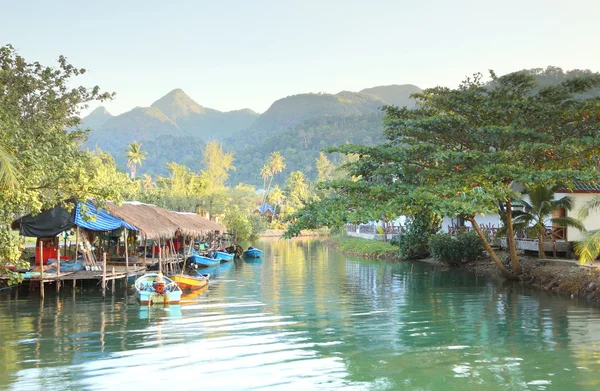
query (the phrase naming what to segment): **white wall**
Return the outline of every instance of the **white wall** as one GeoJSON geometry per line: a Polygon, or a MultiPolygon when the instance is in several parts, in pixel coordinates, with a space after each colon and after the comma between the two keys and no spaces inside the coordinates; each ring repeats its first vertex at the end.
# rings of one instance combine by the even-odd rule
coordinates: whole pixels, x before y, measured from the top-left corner
{"type": "MultiPolygon", "coordinates": [[[[557,198],[561,198],[565,196],[571,197],[574,201],[574,206],[572,210],[567,212],[566,215],[574,218],[579,218],[579,212],[586,202],[592,198],[600,195],[597,193],[557,193],[557,198]]],[[[588,231],[598,229],[600,229],[600,211],[595,211],[582,221],[588,231]]],[[[567,230],[567,241],[578,241],[583,239],[584,234],[576,228],[568,227],[567,230]]]]}
{"type": "MultiPolygon", "coordinates": [[[[481,226],[485,226],[492,225],[497,228],[501,227],[501,222],[500,218],[498,214],[488,214],[484,215],[477,215],[474,220],[481,226]]],[[[444,217],[442,221],[442,229],[441,227],[443,233],[448,233],[448,227],[458,223],[458,219],[456,218],[444,217]]],[[[469,222],[465,220],[465,226],[470,227],[473,225],[469,222]]]]}

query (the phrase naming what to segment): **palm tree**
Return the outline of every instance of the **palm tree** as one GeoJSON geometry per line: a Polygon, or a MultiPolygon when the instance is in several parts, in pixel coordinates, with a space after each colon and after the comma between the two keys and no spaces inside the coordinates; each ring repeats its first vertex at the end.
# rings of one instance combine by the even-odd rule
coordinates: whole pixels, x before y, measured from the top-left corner
{"type": "Polygon", "coordinates": [[[270,156],[267,165],[270,169],[271,175],[265,198],[266,200],[266,195],[268,195],[272,182],[274,175],[278,173],[281,173],[286,166],[283,156],[281,156],[280,152],[273,152],[270,156]]]}
{"type": "Polygon", "coordinates": [[[17,184],[19,176],[18,166],[18,162],[15,157],[4,148],[5,147],[0,146],[0,189],[8,189],[13,188],[17,184]]]}
{"type": "Polygon", "coordinates": [[[263,192],[264,190],[263,197],[263,205],[266,195],[266,182],[269,177],[272,176],[271,167],[270,169],[269,165],[265,164],[262,168],[260,173],[263,180],[263,192]]]}
{"type": "Polygon", "coordinates": [[[567,196],[559,199],[555,199],[555,193],[562,187],[558,185],[547,187],[543,185],[536,186],[527,188],[526,193],[529,197],[529,201],[523,198],[519,200],[524,205],[524,211],[516,211],[513,213],[514,217],[515,226],[529,226],[530,232],[537,235],[538,239],[538,243],[539,259],[545,258],[544,247],[544,236],[546,229],[546,223],[556,224],[562,226],[573,227],[581,230],[585,229],[583,223],[579,220],[575,218],[566,216],[560,217],[551,217],[554,211],[564,209],[568,211],[573,208],[573,199],[567,196]]]}
{"type": "Polygon", "coordinates": [[[141,150],[141,145],[143,144],[139,144],[135,141],[129,145],[129,149],[127,153],[128,161],[128,165],[131,169],[131,179],[134,180],[136,175],[136,171],[137,165],[142,166],[142,161],[146,159],[147,152],[141,150]]]}
{"type": "MultiPolygon", "coordinates": [[[[583,264],[593,262],[600,254],[600,229],[597,229],[586,232],[583,240],[574,244],[575,253],[580,256],[579,261],[583,264]]],[[[584,220],[591,212],[600,210],[600,196],[595,196],[590,199],[584,204],[579,213],[579,217],[584,220]]]]}

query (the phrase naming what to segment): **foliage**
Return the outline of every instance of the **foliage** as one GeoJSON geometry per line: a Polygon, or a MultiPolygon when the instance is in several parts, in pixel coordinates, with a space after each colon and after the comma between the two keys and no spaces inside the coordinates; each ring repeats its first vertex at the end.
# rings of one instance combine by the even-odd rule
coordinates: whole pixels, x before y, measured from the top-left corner
{"type": "MultiPolygon", "coordinates": [[[[600,255],[600,229],[597,229],[586,232],[583,240],[575,243],[574,248],[575,252],[579,255],[579,260],[581,264],[593,263],[600,255]]],[[[581,220],[587,218],[591,212],[600,210],[600,196],[594,196],[586,202],[586,203],[579,212],[581,220]]]]}
{"type": "Polygon", "coordinates": [[[428,209],[446,216],[461,216],[473,224],[493,260],[505,277],[515,279],[520,270],[519,260],[511,244],[511,260],[513,271],[507,270],[489,244],[475,219],[476,214],[496,212],[499,204],[506,204],[518,195],[509,184],[516,182],[529,186],[545,183],[551,185],[562,183],[569,189],[577,180],[588,183],[600,180],[600,170],[595,170],[600,152],[600,98],[581,99],[581,94],[600,85],[600,75],[569,79],[556,86],[537,89],[532,75],[516,73],[498,77],[491,71],[492,84],[485,84],[479,74],[467,79],[456,89],[436,87],[415,95],[421,106],[415,110],[392,107],[385,107],[385,143],[376,147],[360,145],[343,145],[329,151],[359,155],[358,161],[344,166],[353,179],[331,181],[325,186],[336,193],[330,198],[296,213],[286,234],[293,235],[303,229],[338,221],[359,222],[408,214],[416,210],[428,209]]]}
{"type": "Polygon", "coordinates": [[[334,242],[337,248],[341,251],[347,253],[377,258],[385,256],[395,256],[397,252],[397,248],[389,242],[386,242],[346,236],[336,236],[329,239],[334,242]]]}
{"type": "Polygon", "coordinates": [[[264,218],[257,214],[250,214],[236,205],[227,210],[224,221],[230,232],[234,233],[239,241],[254,239],[266,230],[267,224],[264,218]]]}
{"type": "Polygon", "coordinates": [[[0,264],[12,263],[19,266],[19,243],[10,232],[10,222],[22,213],[37,213],[43,209],[51,207],[68,198],[82,199],[92,197],[102,200],[109,197],[117,201],[122,198],[122,189],[117,187],[99,188],[100,182],[94,178],[101,169],[90,163],[89,153],[78,148],[86,137],[86,132],[78,128],[80,123],[79,110],[92,101],[112,98],[110,94],[100,92],[99,87],[87,88],[83,87],[73,88],[73,78],[86,72],[69,64],[63,56],[59,57],[57,68],[44,66],[36,62],[29,62],[17,54],[11,45],[0,47],[0,138],[3,143],[3,149],[18,167],[19,179],[14,185],[0,192],[0,202],[2,206],[0,213],[0,264]]]}
{"type": "Polygon", "coordinates": [[[264,217],[254,213],[249,215],[248,214],[248,218],[250,226],[250,237],[247,239],[255,239],[259,237],[267,228],[267,223],[264,217]]]}
{"type": "Polygon", "coordinates": [[[483,243],[475,231],[464,231],[459,233],[456,238],[449,234],[439,233],[431,236],[428,241],[430,252],[432,257],[441,262],[453,265],[459,264],[463,261],[474,261],[481,256],[484,250],[483,243]]]}
{"type": "Polygon", "coordinates": [[[544,237],[547,224],[569,227],[573,227],[583,231],[585,228],[582,222],[575,218],[567,216],[557,217],[551,217],[554,212],[563,209],[569,212],[573,207],[573,199],[570,197],[563,197],[559,199],[555,199],[556,191],[562,187],[561,185],[547,186],[543,185],[529,186],[526,191],[528,199],[523,197],[518,201],[524,205],[524,211],[513,213],[515,226],[528,227],[528,232],[537,237],[539,246],[538,250],[540,259],[545,258],[544,249],[544,237]]]}
{"type": "Polygon", "coordinates": [[[203,152],[203,158],[204,168],[201,173],[201,177],[204,181],[205,187],[203,194],[199,196],[204,207],[208,212],[211,218],[215,212],[221,213],[223,211],[226,194],[225,182],[229,176],[229,171],[236,169],[233,163],[234,160],[233,153],[224,151],[222,145],[215,141],[207,143],[203,152]]]}
{"type": "Polygon", "coordinates": [[[129,149],[127,152],[127,164],[129,168],[130,166],[131,172],[131,179],[135,179],[137,165],[142,166],[142,162],[146,159],[147,152],[141,150],[141,144],[136,141],[129,145],[129,149]]]}
{"type": "Polygon", "coordinates": [[[425,210],[421,213],[416,214],[411,218],[407,219],[400,235],[393,241],[399,248],[399,254],[402,259],[421,259],[427,257],[429,253],[428,243],[429,237],[439,231],[441,224],[441,216],[425,210]]]}

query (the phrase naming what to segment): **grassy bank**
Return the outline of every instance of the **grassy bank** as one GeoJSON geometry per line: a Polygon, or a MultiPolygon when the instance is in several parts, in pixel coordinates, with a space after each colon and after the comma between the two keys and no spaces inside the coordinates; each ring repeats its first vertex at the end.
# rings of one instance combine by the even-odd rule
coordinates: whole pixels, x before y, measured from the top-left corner
{"type": "Polygon", "coordinates": [[[346,254],[360,256],[368,258],[385,259],[396,259],[398,256],[398,248],[392,245],[388,242],[343,236],[334,236],[329,238],[325,242],[326,245],[346,254]]]}

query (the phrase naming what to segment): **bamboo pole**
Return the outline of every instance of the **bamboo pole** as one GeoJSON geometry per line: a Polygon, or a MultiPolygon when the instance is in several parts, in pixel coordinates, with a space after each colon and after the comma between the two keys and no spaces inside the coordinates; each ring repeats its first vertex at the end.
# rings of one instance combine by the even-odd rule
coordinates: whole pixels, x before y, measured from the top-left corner
{"type": "Polygon", "coordinates": [[[75,253],[74,260],[77,261],[78,257],[78,240],[79,232],[79,228],[77,225],[76,229],[75,238],[75,253]]]}
{"type": "Polygon", "coordinates": [[[144,266],[146,266],[147,250],[147,238],[145,234],[143,235],[144,241],[144,266]]]}
{"type": "Polygon", "coordinates": [[[43,263],[43,243],[40,239],[39,242],[39,246],[40,266],[40,293],[42,300],[45,296],[44,291],[44,285],[43,278],[44,280],[43,263]]]}
{"type": "Polygon", "coordinates": [[[112,293],[114,296],[115,290],[115,269],[113,265],[112,270],[112,293]]]}
{"type": "Polygon", "coordinates": [[[103,252],[103,265],[102,284],[102,296],[105,297],[107,284],[106,283],[106,269],[107,265],[106,258],[106,252],[103,252]]]}
{"type": "Polygon", "coordinates": [[[60,276],[60,256],[61,258],[60,244],[57,250],[57,276],[60,276]]]}
{"type": "Polygon", "coordinates": [[[161,240],[159,237],[158,244],[158,249],[159,255],[158,259],[159,265],[159,273],[162,273],[162,264],[161,260],[162,254],[161,244],[161,240]]]}
{"type": "Polygon", "coordinates": [[[125,235],[124,233],[125,241],[125,250],[126,268],[126,278],[130,277],[129,276],[129,272],[128,253],[128,231],[126,227],[125,230],[125,235]]]}

